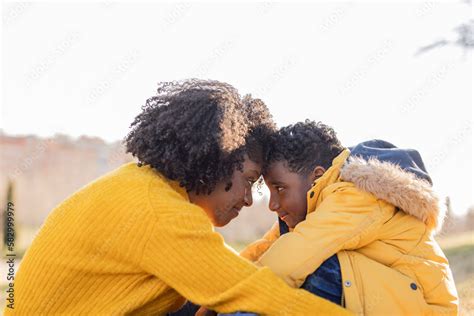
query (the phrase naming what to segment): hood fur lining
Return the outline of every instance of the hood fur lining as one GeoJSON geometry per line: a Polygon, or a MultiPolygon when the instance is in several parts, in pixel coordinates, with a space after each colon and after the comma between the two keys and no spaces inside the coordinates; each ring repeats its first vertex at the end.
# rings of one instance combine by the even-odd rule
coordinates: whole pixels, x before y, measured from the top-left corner
{"type": "Polygon", "coordinates": [[[341,170],[341,178],[345,181],[352,182],[361,190],[372,193],[378,198],[386,201],[401,209],[402,211],[419,219],[425,223],[429,228],[438,230],[441,228],[445,215],[444,209],[439,208],[439,200],[429,183],[402,169],[398,165],[388,162],[382,162],[374,158],[367,160],[357,157],[350,157],[341,170]]]}

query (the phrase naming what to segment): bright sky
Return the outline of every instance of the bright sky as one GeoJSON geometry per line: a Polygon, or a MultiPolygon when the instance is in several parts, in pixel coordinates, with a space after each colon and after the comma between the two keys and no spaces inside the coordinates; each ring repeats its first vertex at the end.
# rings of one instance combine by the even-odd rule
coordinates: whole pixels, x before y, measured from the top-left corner
{"type": "Polygon", "coordinates": [[[310,118],[333,126],[345,145],[352,145],[368,139],[379,138],[390,141],[400,147],[416,148],[420,151],[441,195],[450,195],[455,213],[463,213],[473,204],[472,165],[472,53],[455,46],[443,47],[415,56],[418,48],[443,38],[455,38],[453,28],[472,17],[472,7],[461,1],[446,3],[427,2],[383,3],[278,3],[207,4],[191,3],[152,4],[118,3],[110,2],[102,3],[66,4],[57,3],[41,4],[8,3],[3,6],[2,41],[2,103],[0,127],[7,133],[49,135],[59,132],[75,136],[84,134],[101,137],[109,141],[122,139],[146,98],[154,94],[157,82],[194,77],[217,79],[233,84],[242,93],[250,93],[266,102],[279,126],[310,118]]]}

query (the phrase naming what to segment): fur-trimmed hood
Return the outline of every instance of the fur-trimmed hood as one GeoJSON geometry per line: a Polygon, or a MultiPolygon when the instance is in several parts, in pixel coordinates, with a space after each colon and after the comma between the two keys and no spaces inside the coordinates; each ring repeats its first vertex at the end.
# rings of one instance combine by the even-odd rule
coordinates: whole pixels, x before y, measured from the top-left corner
{"type": "Polygon", "coordinates": [[[360,189],[373,194],[377,197],[390,203],[407,213],[423,221],[430,228],[440,230],[444,217],[444,209],[439,208],[439,200],[432,188],[432,181],[425,168],[420,155],[417,151],[400,149],[389,143],[381,140],[372,140],[358,145],[350,149],[351,155],[341,169],[341,178],[345,181],[352,182],[360,189]]]}

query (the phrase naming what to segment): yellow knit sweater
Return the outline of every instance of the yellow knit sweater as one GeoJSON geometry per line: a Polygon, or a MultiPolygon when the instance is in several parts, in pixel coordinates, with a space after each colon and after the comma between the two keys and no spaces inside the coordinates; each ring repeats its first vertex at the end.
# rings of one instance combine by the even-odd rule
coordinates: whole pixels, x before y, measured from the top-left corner
{"type": "Polygon", "coordinates": [[[91,183],[74,194],[53,210],[25,255],[15,279],[15,298],[14,309],[5,308],[5,314],[26,315],[82,314],[97,315],[125,314],[142,315],[160,315],[178,308],[184,303],[185,298],[220,312],[250,311],[266,315],[346,314],[346,310],[302,290],[290,288],[267,268],[258,268],[226,247],[221,236],[213,230],[212,224],[202,209],[189,202],[187,193],[174,182],[167,180],[149,167],[140,168],[134,163],[129,163],[91,183]]]}

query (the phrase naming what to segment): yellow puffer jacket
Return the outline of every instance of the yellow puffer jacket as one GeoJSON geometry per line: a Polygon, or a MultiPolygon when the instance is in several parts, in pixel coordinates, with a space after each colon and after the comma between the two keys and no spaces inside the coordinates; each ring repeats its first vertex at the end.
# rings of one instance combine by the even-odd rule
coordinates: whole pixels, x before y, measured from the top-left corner
{"type": "Polygon", "coordinates": [[[457,315],[458,301],[456,289],[447,259],[433,237],[436,229],[441,225],[443,216],[438,205],[438,200],[427,182],[420,180],[410,173],[393,164],[372,159],[349,158],[350,150],[345,150],[334,160],[332,165],[307,193],[308,211],[306,220],[298,224],[293,231],[279,237],[278,224],[274,226],[263,238],[246,248],[241,255],[262,265],[269,267],[293,287],[300,287],[307,276],[315,271],[326,259],[337,253],[340,262],[346,308],[360,315],[457,315]]]}

